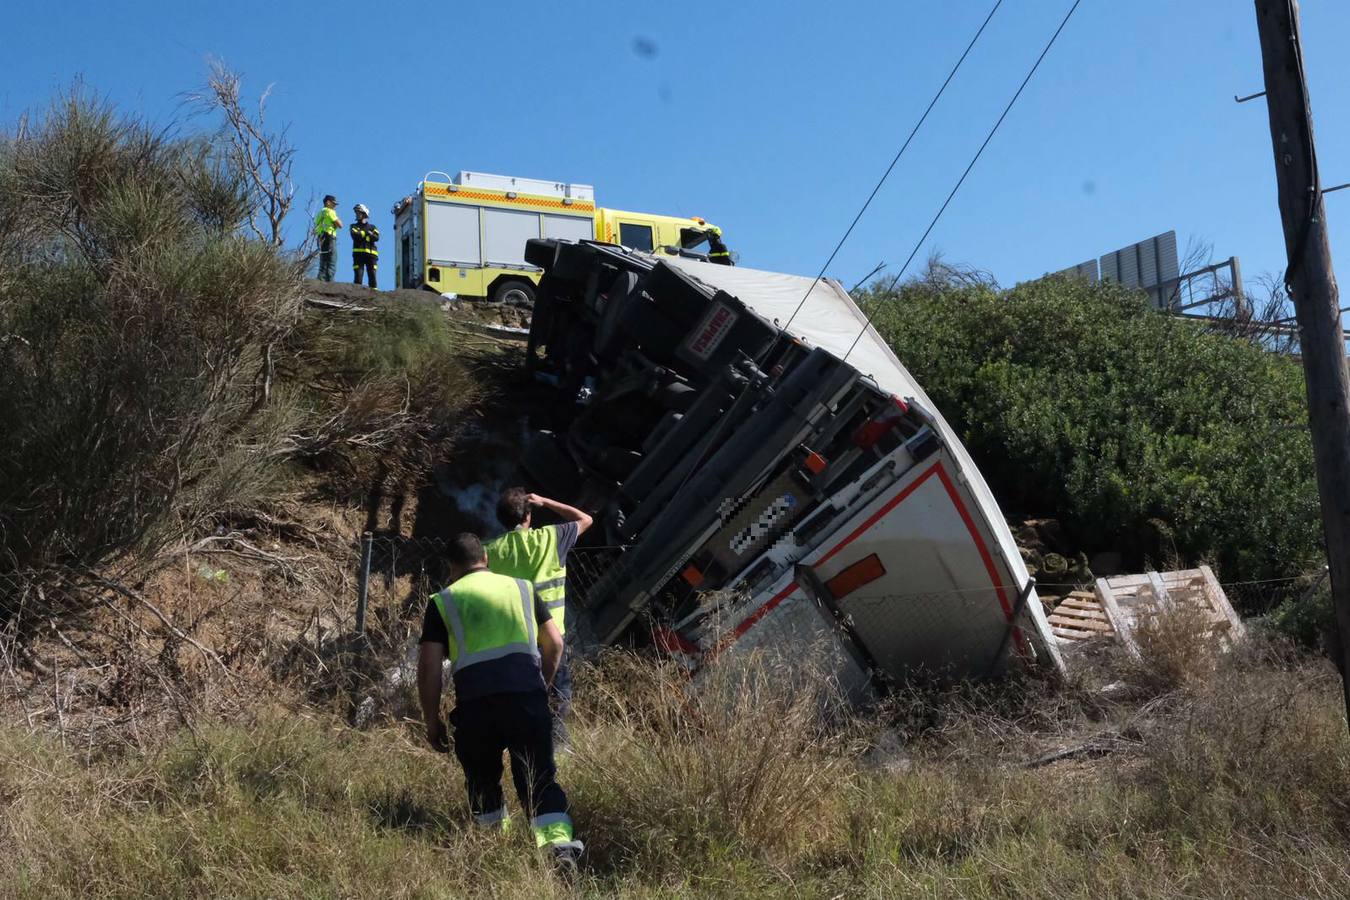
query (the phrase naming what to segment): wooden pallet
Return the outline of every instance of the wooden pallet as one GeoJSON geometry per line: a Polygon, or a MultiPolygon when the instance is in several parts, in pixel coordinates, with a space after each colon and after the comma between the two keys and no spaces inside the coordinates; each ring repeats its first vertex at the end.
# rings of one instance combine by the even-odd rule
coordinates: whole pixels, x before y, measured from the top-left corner
{"type": "Polygon", "coordinates": [[[1196,604],[1205,610],[1215,633],[1228,645],[1245,635],[1245,629],[1210,568],[1202,565],[1197,569],[1147,573],[1097,579],[1096,592],[1074,591],[1060,601],[1048,617],[1052,631],[1061,641],[1076,642],[1109,636],[1120,640],[1132,655],[1138,656],[1139,650],[1132,633],[1140,612],[1152,608],[1169,608],[1179,603],[1196,604]]]}
{"type": "Polygon", "coordinates": [[[1085,591],[1073,591],[1062,599],[1048,617],[1052,632],[1057,638],[1067,641],[1081,641],[1113,634],[1111,623],[1095,594],[1085,591]]]}
{"type": "Polygon", "coordinates": [[[1147,609],[1167,609],[1179,604],[1194,604],[1205,611],[1214,631],[1225,643],[1230,644],[1245,635],[1245,627],[1233,609],[1212,571],[1207,565],[1195,569],[1098,579],[1097,594],[1117,634],[1132,655],[1138,656],[1139,650],[1132,632],[1140,614],[1147,609]]]}

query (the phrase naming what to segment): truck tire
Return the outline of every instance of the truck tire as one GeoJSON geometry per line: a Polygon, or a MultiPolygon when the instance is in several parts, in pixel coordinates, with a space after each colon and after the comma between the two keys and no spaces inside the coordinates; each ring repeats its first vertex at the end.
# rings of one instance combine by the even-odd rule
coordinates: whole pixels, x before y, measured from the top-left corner
{"type": "Polygon", "coordinates": [[[535,286],[529,281],[513,279],[509,279],[498,284],[493,292],[492,301],[517,306],[533,306],[536,296],[535,286]]]}

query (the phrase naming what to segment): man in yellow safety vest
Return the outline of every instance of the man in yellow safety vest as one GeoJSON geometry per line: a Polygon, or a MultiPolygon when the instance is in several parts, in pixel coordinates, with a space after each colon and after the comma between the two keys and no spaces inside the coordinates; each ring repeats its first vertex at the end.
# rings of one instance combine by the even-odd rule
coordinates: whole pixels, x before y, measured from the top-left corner
{"type": "Polygon", "coordinates": [[[336,256],[336,233],[344,225],[336,213],[337,198],[331,194],[324,197],[323,207],[315,217],[314,232],[318,240],[319,254],[319,280],[332,282],[335,274],[336,256]]]}
{"type": "Polygon", "coordinates": [[[562,657],[563,639],[530,582],[491,573],[481,541],[474,534],[459,534],[448,547],[450,585],[432,596],[426,607],[420,643],[417,685],[429,743],[443,753],[450,742],[440,715],[443,662],[449,656],[457,703],[449,718],[454,731],[454,752],[464,771],[471,812],[476,825],[506,829],[509,825],[501,784],[503,751],[507,750],[516,793],[540,848],[548,848],[559,863],[574,866],[584,846],[575,839],[566,795],[557,782],[547,685],[552,682],[562,657]]]}
{"type": "MultiPolygon", "coordinates": [[[[495,573],[529,581],[550,612],[561,634],[566,634],[566,563],[569,552],[579,539],[592,525],[592,517],[579,509],[549,498],[526,492],[522,487],[511,487],[502,493],[497,506],[498,520],[509,531],[486,544],[489,567],[495,573]],[[533,528],[532,511],[541,508],[558,516],[563,522],[533,528]]],[[[571,707],[572,687],[570,668],[565,654],[550,692],[555,720],[555,738],[561,744],[567,744],[565,718],[571,707]]]]}

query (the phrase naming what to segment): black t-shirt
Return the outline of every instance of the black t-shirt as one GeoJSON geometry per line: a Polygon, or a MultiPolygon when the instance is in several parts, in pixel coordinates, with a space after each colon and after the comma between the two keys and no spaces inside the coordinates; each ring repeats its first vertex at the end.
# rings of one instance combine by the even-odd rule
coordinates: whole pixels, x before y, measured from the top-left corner
{"type": "MultiPolygon", "coordinates": [[[[514,653],[499,659],[473,665],[454,674],[456,701],[462,703],[472,699],[497,694],[546,690],[538,659],[521,653],[514,653]]],[[[438,643],[448,647],[449,637],[447,626],[433,600],[428,600],[424,613],[420,643],[438,643]]],[[[551,619],[551,614],[536,594],[533,599],[536,623],[541,627],[551,619]]]]}

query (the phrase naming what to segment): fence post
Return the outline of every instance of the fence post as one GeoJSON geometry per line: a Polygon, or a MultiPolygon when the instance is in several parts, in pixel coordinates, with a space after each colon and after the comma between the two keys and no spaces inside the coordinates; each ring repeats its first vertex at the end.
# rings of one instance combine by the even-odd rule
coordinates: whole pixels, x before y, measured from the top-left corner
{"type": "Polygon", "coordinates": [[[358,636],[364,636],[368,595],[369,579],[373,547],[373,535],[369,530],[362,534],[361,545],[361,558],[358,576],[358,593],[355,624],[355,630],[358,636]]]}
{"type": "Polygon", "coordinates": [[[1030,596],[1036,585],[1035,577],[1030,577],[1020,592],[1009,616],[1008,625],[1000,641],[998,649],[992,660],[985,674],[986,679],[991,677],[997,669],[999,663],[1008,647],[1013,634],[1018,628],[1017,622],[1026,606],[1030,596]]]}

